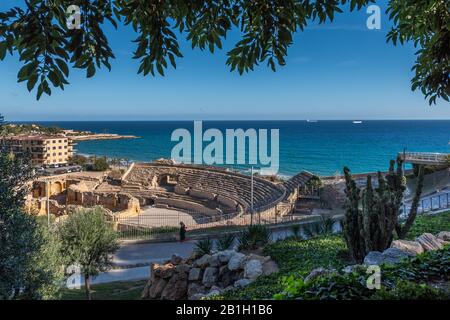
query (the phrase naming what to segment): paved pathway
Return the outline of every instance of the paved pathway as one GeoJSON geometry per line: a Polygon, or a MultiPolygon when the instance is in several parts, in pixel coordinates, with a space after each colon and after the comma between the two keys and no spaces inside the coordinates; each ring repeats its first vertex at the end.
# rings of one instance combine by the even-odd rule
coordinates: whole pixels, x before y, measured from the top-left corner
{"type": "Polygon", "coordinates": [[[183,257],[188,257],[192,251],[195,245],[195,241],[187,241],[182,243],[178,242],[152,243],[143,243],[135,244],[137,243],[123,244],[114,256],[113,263],[118,266],[123,266],[141,264],[170,259],[173,254],[177,254],[183,257]]]}
{"type": "MultiPolygon", "coordinates": [[[[148,279],[150,275],[150,269],[149,264],[153,262],[160,263],[171,258],[172,254],[177,254],[185,258],[190,255],[195,246],[195,241],[188,241],[184,242],[146,243],[137,243],[123,244],[115,254],[113,260],[116,268],[101,274],[92,280],[92,284],[106,283],[118,281],[124,281],[148,279]]],[[[272,231],[272,239],[275,240],[292,235],[291,231],[288,229],[276,230],[272,231]]]]}

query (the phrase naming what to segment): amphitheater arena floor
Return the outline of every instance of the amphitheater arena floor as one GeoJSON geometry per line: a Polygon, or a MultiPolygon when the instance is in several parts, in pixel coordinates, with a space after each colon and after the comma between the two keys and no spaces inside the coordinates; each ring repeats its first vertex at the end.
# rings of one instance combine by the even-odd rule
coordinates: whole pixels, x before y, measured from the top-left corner
{"type": "Polygon", "coordinates": [[[143,208],[139,216],[125,218],[126,222],[135,225],[139,225],[151,227],[174,226],[179,226],[180,221],[184,222],[188,226],[197,225],[198,223],[193,216],[185,212],[170,209],[150,207],[143,208]]]}

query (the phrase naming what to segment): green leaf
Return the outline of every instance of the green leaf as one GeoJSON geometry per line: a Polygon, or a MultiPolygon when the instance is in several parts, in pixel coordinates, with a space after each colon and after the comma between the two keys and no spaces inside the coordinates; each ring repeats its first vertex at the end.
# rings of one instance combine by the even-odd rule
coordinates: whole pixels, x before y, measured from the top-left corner
{"type": "Polygon", "coordinates": [[[96,72],[95,66],[92,62],[91,65],[90,63],[87,69],[87,78],[90,78],[94,76],[96,72]]]}
{"type": "Polygon", "coordinates": [[[55,59],[57,64],[59,68],[64,74],[67,78],[69,75],[69,70],[67,65],[65,61],[61,59],[57,58],[58,59],[55,59]]]}
{"type": "Polygon", "coordinates": [[[0,42],[0,60],[4,60],[4,59],[6,55],[7,50],[7,46],[6,41],[2,41],[4,42],[0,42]]]}
{"type": "Polygon", "coordinates": [[[34,87],[38,79],[38,77],[37,73],[33,73],[35,74],[32,74],[28,80],[27,84],[27,88],[30,93],[34,87]]]}
{"type": "Polygon", "coordinates": [[[157,70],[163,77],[164,75],[164,71],[162,65],[159,63],[156,64],[157,68],[157,70]]]}
{"type": "Polygon", "coordinates": [[[61,82],[61,81],[58,76],[54,71],[51,71],[48,75],[49,80],[50,80],[55,87],[56,87],[60,86],[61,82]]]}
{"type": "Polygon", "coordinates": [[[43,86],[42,81],[38,87],[37,94],[36,98],[37,96],[37,100],[41,100],[40,99],[44,91],[44,90],[43,86]]]}

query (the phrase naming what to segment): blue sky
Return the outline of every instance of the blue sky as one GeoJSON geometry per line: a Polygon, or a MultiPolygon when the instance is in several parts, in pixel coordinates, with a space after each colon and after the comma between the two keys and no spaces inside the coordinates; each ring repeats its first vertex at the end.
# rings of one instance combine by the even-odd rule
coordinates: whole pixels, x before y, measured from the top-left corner
{"type": "MultiPolygon", "coordinates": [[[[17,56],[8,56],[0,65],[0,112],[9,120],[110,120],[249,119],[450,119],[449,103],[441,102],[431,108],[420,92],[411,92],[410,87],[415,49],[410,45],[395,47],[385,42],[385,36],[389,29],[389,22],[386,16],[382,15],[381,30],[370,30],[365,27],[368,14],[364,11],[351,13],[347,10],[335,18],[335,23],[320,26],[312,24],[304,31],[295,35],[293,44],[288,52],[287,65],[274,73],[263,64],[253,72],[240,76],[236,73],[231,73],[225,64],[227,51],[238,39],[237,31],[230,33],[223,49],[212,55],[208,51],[192,50],[189,43],[180,38],[183,58],[177,61],[178,69],[166,71],[166,77],[156,77],[137,75],[138,61],[132,59],[134,33],[128,28],[120,28],[118,32],[108,28],[111,44],[117,58],[112,64],[112,71],[102,70],[92,79],[86,79],[84,71],[71,70],[70,83],[64,92],[54,89],[51,97],[44,96],[38,103],[35,99],[35,93],[29,94],[24,83],[17,83],[16,74],[20,67],[17,56]]],[[[22,1],[2,1],[1,10],[22,1]]],[[[380,3],[383,13],[386,8],[386,1],[380,3]]]]}

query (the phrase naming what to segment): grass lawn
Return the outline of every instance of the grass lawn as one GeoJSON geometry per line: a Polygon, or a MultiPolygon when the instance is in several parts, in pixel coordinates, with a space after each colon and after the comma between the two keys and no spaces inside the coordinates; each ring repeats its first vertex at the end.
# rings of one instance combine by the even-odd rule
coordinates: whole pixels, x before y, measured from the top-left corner
{"type": "Polygon", "coordinates": [[[407,238],[413,240],[418,236],[424,233],[430,233],[435,234],[441,231],[450,231],[450,211],[441,213],[420,215],[416,218],[413,226],[409,233],[408,232],[407,238]]]}
{"type": "MultiPolygon", "coordinates": [[[[135,300],[140,299],[142,292],[147,281],[145,280],[138,281],[133,281],[115,282],[103,284],[92,285],[92,296],[93,300],[135,300]]],[[[86,299],[84,287],[80,289],[63,289],[61,299],[64,300],[82,300],[86,299]]]]}

